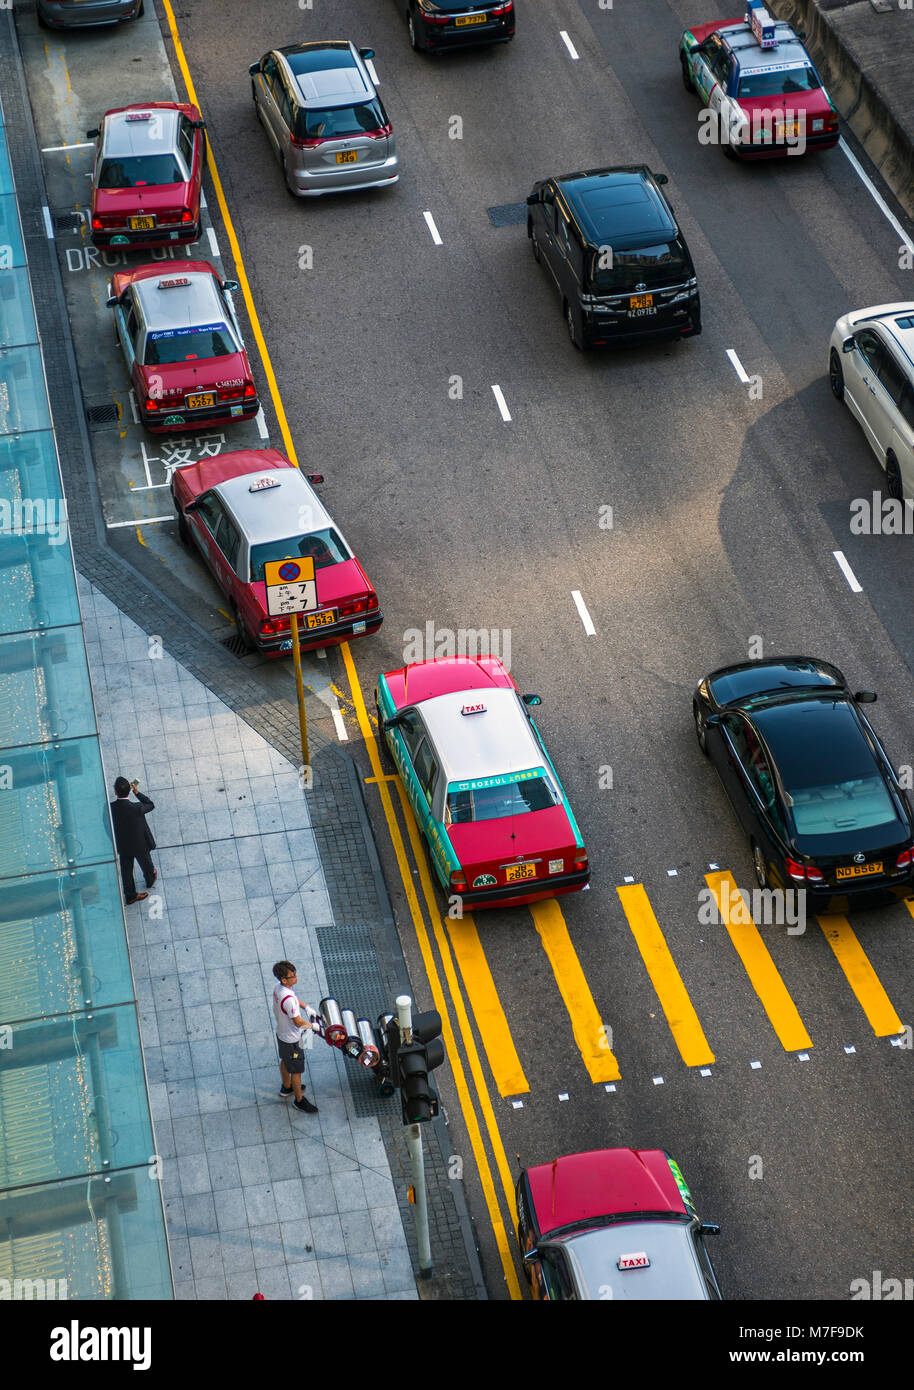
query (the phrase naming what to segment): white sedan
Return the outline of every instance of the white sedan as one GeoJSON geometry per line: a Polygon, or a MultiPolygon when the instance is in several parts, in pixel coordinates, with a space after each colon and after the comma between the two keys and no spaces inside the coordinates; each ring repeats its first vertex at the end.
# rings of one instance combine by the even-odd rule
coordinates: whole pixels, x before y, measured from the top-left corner
{"type": "Polygon", "coordinates": [[[851,312],[838,320],[831,336],[829,354],[829,383],[836,398],[846,404],[863,429],[864,434],[885,472],[887,491],[892,498],[914,498],[914,302],[881,305],[851,312]]]}

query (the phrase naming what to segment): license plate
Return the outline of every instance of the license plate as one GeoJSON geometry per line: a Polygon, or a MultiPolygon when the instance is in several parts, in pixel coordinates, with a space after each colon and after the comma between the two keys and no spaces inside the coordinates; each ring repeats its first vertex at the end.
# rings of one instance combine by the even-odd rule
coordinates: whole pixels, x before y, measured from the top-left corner
{"type": "Polygon", "coordinates": [[[836,880],[842,880],[853,879],[883,873],[883,862],[875,862],[869,864],[845,866],[836,869],[836,880]]]}
{"type": "Polygon", "coordinates": [[[156,222],[154,216],[133,216],[129,218],[129,225],[132,230],[149,230],[155,228],[156,222]]]}
{"type": "Polygon", "coordinates": [[[506,881],[510,883],[536,878],[536,868],[534,863],[523,863],[521,864],[513,865],[506,867],[506,881]]]}
{"type": "Polygon", "coordinates": [[[641,310],[653,308],[654,303],[652,294],[644,294],[642,295],[634,295],[630,297],[629,306],[630,310],[641,310]]]}
{"type": "Polygon", "coordinates": [[[470,15],[455,17],[455,25],[459,27],[486,22],[487,16],[484,14],[470,15]]]}
{"type": "Polygon", "coordinates": [[[784,123],[776,124],[775,128],[776,134],[776,139],[781,140],[787,138],[791,139],[797,137],[799,133],[799,122],[794,122],[790,124],[784,123]]]}
{"type": "Polygon", "coordinates": [[[336,153],[336,163],[341,164],[354,163],[358,161],[358,152],[355,150],[350,150],[336,153]]]}
{"type": "Polygon", "coordinates": [[[336,610],[329,610],[322,612],[305,614],[306,626],[310,629],[320,628],[334,624],[337,619],[337,614],[336,610]]]}
{"type": "Polygon", "coordinates": [[[216,405],[216,398],[214,394],[210,393],[201,393],[186,396],[186,403],[187,407],[192,409],[210,407],[216,405]]]}

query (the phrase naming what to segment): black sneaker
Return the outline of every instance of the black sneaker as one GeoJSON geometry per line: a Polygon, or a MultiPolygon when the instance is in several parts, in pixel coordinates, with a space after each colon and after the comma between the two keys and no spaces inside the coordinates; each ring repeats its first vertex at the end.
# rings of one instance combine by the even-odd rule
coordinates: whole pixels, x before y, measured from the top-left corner
{"type": "Polygon", "coordinates": [[[311,1114],[318,1113],[318,1107],[310,1102],[305,1095],[300,1101],[297,1100],[293,1102],[294,1108],[302,1112],[311,1114]]]}
{"type": "Polygon", "coordinates": [[[284,1099],[290,1098],[295,1093],[292,1087],[281,1086],[279,1096],[284,1099]]]}

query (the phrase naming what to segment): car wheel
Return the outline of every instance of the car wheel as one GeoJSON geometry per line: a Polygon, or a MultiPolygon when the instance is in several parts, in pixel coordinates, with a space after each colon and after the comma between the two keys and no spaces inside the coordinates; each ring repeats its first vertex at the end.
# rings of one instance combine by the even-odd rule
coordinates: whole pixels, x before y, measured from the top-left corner
{"type": "Polygon", "coordinates": [[[136,18],[141,18],[144,14],[144,0],[141,0],[139,8],[137,12],[136,18]]]}
{"type": "Polygon", "coordinates": [[[690,75],[688,61],[683,53],[680,56],[682,79],[685,90],[691,93],[695,91],[694,84],[690,75]]]}
{"type": "Polygon", "coordinates": [[[897,459],[893,452],[889,451],[887,455],[885,465],[887,488],[890,497],[899,500],[903,499],[903,488],[900,467],[897,459]]]}
{"type": "Polygon", "coordinates": [[[753,856],[755,875],[759,888],[763,890],[767,888],[768,884],[768,879],[767,868],[764,855],[762,851],[756,842],[752,841],[751,846],[753,856]]]}
{"type": "Polygon", "coordinates": [[[707,729],[703,712],[697,703],[693,703],[693,716],[697,741],[702,752],[706,756],[708,756],[707,729]]]}
{"type": "Polygon", "coordinates": [[[829,364],[829,384],[834,397],[841,403],[844,399],[844,383],[843,370],[839,356],[836,350],[832,349],[830,353],[829,364]]]}
{"type": "Polygon", "coordinates": [[[411,47],[414,51],[419,52],[420,48],[416,31],[414,13],[410,11],[407,18],[409,39],[411,47]]]}
{"type": "Polygon", "coordinates": [[[535,261],[540,265],[542,256],[540,245],[535,230],[529,225],[529,233],[532,251],[535,261]]]}
{"type": "Polygon", "coordinates": [[[569,301],[565,301],[565,318],[570,340],[578,350],[582,350],[582,342],[577,327],[573,309],[569,301]]]}
{"type": "Polygon", "coordinates": [[[236,630],[245,652],[251,652],[256,650],[256,644],[236,604],[231,600],[229,607],[230,614],[235,624],[236,630]]]}
{"type": "Polygon", "coordinates": [[[293,187],[290,181],[288,166],[285,155],[282,155],[282,165],[285,185],[288,193],[293,197],[297,196],[293,187]]]}

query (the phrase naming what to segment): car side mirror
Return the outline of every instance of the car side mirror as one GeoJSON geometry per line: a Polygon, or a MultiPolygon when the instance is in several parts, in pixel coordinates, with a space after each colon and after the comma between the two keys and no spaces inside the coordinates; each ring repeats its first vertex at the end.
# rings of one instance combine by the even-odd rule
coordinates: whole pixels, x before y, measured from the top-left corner
{"type": "Polygon", "coordinates": [[[311,484],[318,485],[324,482],[324,475],[320,473],[315,473],[306,475],[307,481],[311,484]]]}
{"type": "Polygon", "coordinates": [[[250,76],[256,76],[261,70],[260,60],[251,64],[248,71],[250,76]]]}
{"type": "Polygon", "coordinates": [[[203,119],[191,121],[192,128],[201,130],[205,129],[206,125],[205,121],[203,119]]]}
{"type": "Polygon", "coordinates": [[[239,283],[234,280],[226,280],[222,282],[222,289],[226,292],[231,293],[237,291],[239,288],[239,283]]]}
{"type": "Polygon", "coordinates": [[[855,700],[859,703],[865,703],[867,704],[876,702],[877,698],[877,693],[872,691],[859,691],[855,693],[855,700]]]}
{"type": "Polygon", "coordinates": [[[199,498],[189,501],[184,508],[185,515],[197,509],[199,498]]]}
{"type": "Polygon", "coordinates": [[[530,706],[536,706],[541,705],[542,699],[540,695],[530,693],[532,694],[525,694],[521,697],[525,705],[530,706]]]}
{"type": "Polygon", "coordinates": [[[112,308],[117,306],[119,302],[118,297],[114,295],[110,295],[106,300],[106,307],[112,308]]]}
{"type": "Polygon", "coordinates": [[[796,30],[796,35],[797,39],[801,42],[805,42],[807,35],[806,30],[796,30]]]}
{"type": "Polygon", "coordinates": [[[401,717],[397,715],[382,721],[382,728],[384,731],[395,728],[399,726],[401,722],[401,717]]]}
{"type": "Polygon", "coordinates": [[[534,1248],[524,1253],[523,1258],[523,1263],[526,1265],[531,1265],[538,1262],[540,1258],[538,1250],[534,1247],[534,1248]]]}
{"type": "Polygon", "coordinates": [[[100,133],[100,128],[94,128],[86,131],[86,138],[90,140],[97,139],[100,133]]]}
{"type": "Polygon", "coordinates": [[[709,714],[704,721],[704,725],[706,729],[719,727],[721,723],[721,716],[718,714],[709,714]]]}
{"type": "Polygon", "coordinates": [[[375,55],[375,50],[371,48],[364,48],[359,50],[361,57],[365,60],[373,59],[375,55]]]}
{"type": "Polygon", "coordinates": [[[541,202],[541,195],[538,193],[532,193],[528,195],[525,201],[528,206],[536,205],[541,202]]]}
{"type": "Polygon", "coordinates": [[[656,183],[661,186],[668,183],[668,176],[662,173],[658,173],[654,175],[654,177],[656,183]]]}
{"type": "Polygon", "coordinates": [[[842,346],[842,353],[848,353],[853,351],[856,346],[856,340],[852,335],[843,341],[842,346]]]}
{"type": "Polygon", "coordinates": [[[720,1224],[713,1222],[702,1222],[699,1227],[699,1234],[704,1235],[720,1235],[720,1224]]]}

